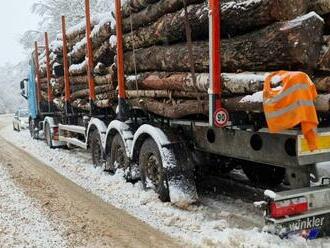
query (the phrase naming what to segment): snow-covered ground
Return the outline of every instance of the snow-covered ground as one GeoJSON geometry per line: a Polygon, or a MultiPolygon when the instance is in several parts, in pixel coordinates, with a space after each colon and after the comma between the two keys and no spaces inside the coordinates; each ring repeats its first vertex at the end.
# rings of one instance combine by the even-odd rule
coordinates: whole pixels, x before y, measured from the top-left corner
{"type": "Polygon", "coordinates": [[[230,198],[220,197],[220,200],[205,199],[206,205],[198,206],[193,206],[187,210],[178,209],[169,203],[163,203],[158,200],[157,195],[151,191],[144,192],[140,183],[133,184],[125,182],[120,172],[112,176],[93,166],[89,158],[89,154],[79,149],[70,150],[56,149],[50,149],[45,145],[43,141],[32,140],[26,130],[20,133],[13,132],[9,126],[0,132],[1,136],[5,138],[34,156],[53,168],[59,173],[65,176],[88,191],[97,195],[105,201],[119,208],[126,210],[127,212],[171,236],[189,244],[204,247],[316,247],[320,247],[327,240],[307,241],[299,237],[293,237],[287,240],[283,240],[276,236],[261,232],[258,228],[252,226],[259,226],[262,218],[253,212],[251,204],[247,204],[230,198]]]}
{"type": "Polygon", "coordinates": [[[48,221],[47,216],[44,216],[38,204],[33,202],[24,194],[23,190],[15,186],[10,177],[4,169],[4,165],[0,165],[0,243],[1,247],[67,247],[60,234],[59,233],[60,228],[53,225],[48,221]]]}

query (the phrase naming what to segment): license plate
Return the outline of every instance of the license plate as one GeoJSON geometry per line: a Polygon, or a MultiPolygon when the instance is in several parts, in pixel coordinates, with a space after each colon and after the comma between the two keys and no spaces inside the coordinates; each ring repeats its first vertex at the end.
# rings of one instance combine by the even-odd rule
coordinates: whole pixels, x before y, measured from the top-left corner
{"type": "Polygon", "coordinates": [[[330,152],[330,132],[325,132],[327,133],[319,133],[317,139],[317,144],[319,149],[312,152],[313,151],[310,151],[306,140],[303,135],[299,135],[298,138],[298,154],[299,156],[308,155],[318,154],[330,152]]]}

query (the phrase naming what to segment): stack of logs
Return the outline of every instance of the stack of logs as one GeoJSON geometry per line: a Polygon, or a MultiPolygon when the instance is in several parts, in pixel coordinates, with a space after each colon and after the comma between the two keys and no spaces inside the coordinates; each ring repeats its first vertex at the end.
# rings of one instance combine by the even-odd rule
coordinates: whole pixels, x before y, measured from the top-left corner
{"type": "MultiPolygon", "coordinates": [[[[93,72],[94,74],[96,98],[95,105],[100,108],[108,108],[117,99],[116,86],[116,69],[114,63],[115,53],[115,49],[110,47],[110,36],[114,33],[111,24],[111,15],[104,18],[94,18],[91,23],[92,29],[91,38],[93,46],[93,51],[95,66],[93,72]]],[[[87,42],[85,33],[85,21],[69,29],[66,34],[69,66],[70,91],[71,95],[70,102],[71,106],[79,110],[86,111],[90,111],[89,90],[87,72],[87,61],[86,57],[87,49],[87,42]]],[[[50,56],[52,71],[51,87],[52,91],[54,105],[60,110],[64,109],[64,92],[65,83],[64,79],[63,52],[63,44],[62,35],[58,35],[55,41],[50,44],[50,56]]],[[[46,52],[43,52],[40,57],[41,92],[43,100],[48,100],[47,91],[48,87],[46,57],[46,52]]]]}
{"type": "MultiPolygon", "coordinates": [[[[316,84],[319,94],[317,105],[318,111],[329,111],[330,86],[330,2],[326,0],[221,0],[221,9],[222,45],[221,50],[223,93],[223,105],[230,111],[262,112],[262,94],[264,74],[276,70],[298,70],[307,72],[316,84]]],[[[208,115],[209,56],[208,34],[209,30],[208,15],[208,0],[127,0],[122,9],[124,40],[124,61],[126,80],[126,94],[131,105],[165,117],[178,118],[198,114],[208,115]]],[[[93,42],[95,67],[94,73],[96,83],[97,107],[110,107],[116,98],[115,34],[110,16],[107,20],[93,22],[92,38],[93,42]]],[[[81,24],[67,32],[69,56],[70,60],[71,101],[73,106],[88,111],[88,88],[85,57],[86,49],[85,28],[81,24]]],[[[63,105],[63,78],[60,70],[62,63],[62,49],[60,37],[52,45],[53,81],[53,91],[57,105],[63,105]]],[[[45,66],[41,64],[41,73],[44,77],[43,90],[47,85],[45,81],[45,66]]]]}

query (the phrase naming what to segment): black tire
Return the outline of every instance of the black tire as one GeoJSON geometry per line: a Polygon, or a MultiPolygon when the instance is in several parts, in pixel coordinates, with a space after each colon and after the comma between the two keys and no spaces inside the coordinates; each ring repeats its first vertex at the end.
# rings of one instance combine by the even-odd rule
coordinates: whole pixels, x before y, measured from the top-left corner
{"type": "Polygon", "coordinates": [[[46,144],[50,147],[48,148],[53,148],[53,144],[52,139],[51,130],[49,124],[46,122],[44,130],[45,140],[46,144]]]}
{"type": "Polygon", "coordinates": [[[159,199],[164,202],[170,201],[169,190],[167,178],[163,165],[160,153],[157,145],[152,138],[147,138],[144,142],[140,150],[139,159],[139,163],[141,174],[141,178],[144,189],[148,188],[149,179],[153,185],[155,192],[159,195],[159,199]]]}
{"type": "Polygon", "coordinates": [[[38,139],[38,135],[36,131],[35,130],[35,121],[31,119],[29,121],[29,128],[30,134],[33,139],[38,139]]]}
{"type": "Polygon", "coordinates": [[[21,131],[20,125],[18,123],[18,128],[16,129],[18,133],[19,132],[21,131]]]}
{"type": "Polygon", "coordinates": [[[111,143],[111,147],[110,151],[108,151],[107,161],[109,166],[109,169],[111,173],[115,173],[117,169],[122,169],[125,171],[129,168],[130,162],[130,161],[126,153],[126,149],[125,148],[124,143],[120,135],[117,133],[114,137],[111,143]]]}
{"type": "Polygon", "coordinates": [[[98,130],[94,130],[90,135],[90,142],[89,140],[90,146],[90,150],[92,157],[92,161],[95,167],[99,167],[103,166],[103,153],[102,149],[101,140],[98,130]]]}
{"type": "Polygon", "coordinates": [[[243,164],[242,168],[244,172],[250,181],[255,184],[262,186],[269,187],[275,187],[281,184],[283,181],[285,177],[285,170],[284,168],[272,166],[264,164],[256,164],[248,163],[244,165],[243,164]]]}
{"type": "Polygon", "coordinates": [[[13,122],[13,130],[16,131],[18,130],[16,128],[13,122]]]}

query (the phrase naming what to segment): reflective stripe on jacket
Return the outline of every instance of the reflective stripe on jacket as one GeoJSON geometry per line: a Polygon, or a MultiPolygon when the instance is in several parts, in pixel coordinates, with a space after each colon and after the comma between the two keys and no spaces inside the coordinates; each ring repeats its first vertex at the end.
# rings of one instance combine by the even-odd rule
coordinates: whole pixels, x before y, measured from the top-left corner
{"type": "Polygon", "coordinates": [[[312,151],[317,149],[316,141],[318,120],[314,102],[317,96],[317,92],[315,86],[307,74],[300,72],[277,71],[271,74],[266,77],[264,85],[264,110],[268,126],[270,132],[278,132],[283,130],[292,128],[301,123],[301,127],[310,149],[312,151]],[[281,86],[276,88],[271,88],[271,83],[275,81],[280,83],[281,86]]]}

